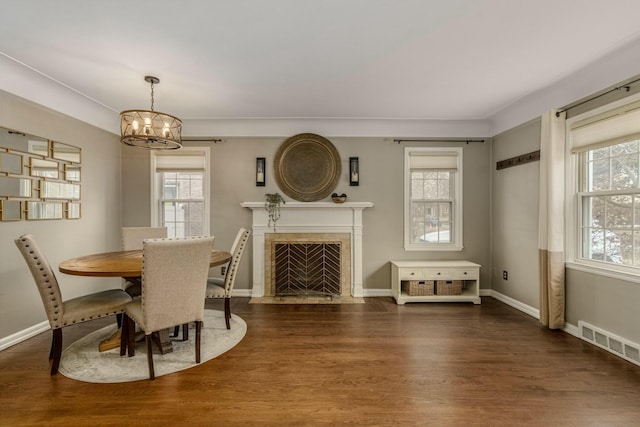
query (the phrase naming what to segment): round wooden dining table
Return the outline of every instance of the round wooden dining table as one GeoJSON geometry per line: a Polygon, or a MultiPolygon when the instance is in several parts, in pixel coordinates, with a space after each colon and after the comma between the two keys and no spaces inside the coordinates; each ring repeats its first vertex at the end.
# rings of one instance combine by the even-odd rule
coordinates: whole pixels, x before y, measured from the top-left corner
{"type": "MultiPolygon", "coordinates": [[[[83,256],[63,261],[59,265],[59,271],[66,274],[81,276],[102,277],[122,277],[133,283],[140,283],[142,274],[143,256],[143,250],[129,250],[95,254],[83,256]]],[[[162,331],[154,336],[162,354],[173,351],[168,331],[162,331]]],[[[212,250],[210,263],[211,267],[225,264],[229,262],[232,256],[230,252],[218,250],[212,250]]],[[[100,343],[99,350],[104,351],[120,347],[120,328],[116,334],[100,343]]]]}
{"type": "MultiPolygon", "coordinates": [[[[95,254],[83,256],[63,261],[59,265],[59,271],[66,274],[83,276],[137,278],[141,277],[142,273],[142,250],[129,250],[95,254]]],[[[212,250],[211,257],[210,266],[215,266],[225,264],[231,260],[231,255],[228,251],[212,250]]]]}

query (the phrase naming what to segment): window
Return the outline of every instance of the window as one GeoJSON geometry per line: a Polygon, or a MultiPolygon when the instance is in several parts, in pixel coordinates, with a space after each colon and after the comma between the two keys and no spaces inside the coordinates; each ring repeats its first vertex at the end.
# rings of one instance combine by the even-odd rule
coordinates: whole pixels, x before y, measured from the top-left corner
{"type": "Polygon", "coordinates": [[[152,226],[167,226],[168,237],[183,237],[203,235],[209,235],[209,173],[208,169],[209,161],[209,149],[205,147],[189,148],[184,147],[178,152],[152,152],[153,193],[155,196],[152,203],[152,226]]]}
{"type": "Polygon", "coordinates": [[[407,147],[405,151],[405,250],[462,250],[462,148],[425,148],[407,147]]]}
{"type": "Polygon", "coordinates": [[[609,110],[570,124],[569,133],[573,161],[577,163],[577,173],[576,204],[575,261],[590,266],[625,273],[636,274],[640,272],[640,104],[632,104],[615,109],[609,110]]]}

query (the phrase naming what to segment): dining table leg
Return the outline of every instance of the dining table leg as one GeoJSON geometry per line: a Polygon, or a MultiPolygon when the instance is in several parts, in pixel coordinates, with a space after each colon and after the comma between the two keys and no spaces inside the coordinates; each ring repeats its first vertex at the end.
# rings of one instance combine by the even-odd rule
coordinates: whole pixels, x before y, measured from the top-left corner
{"type": "Polygon", "coordinates": [[[173,352],[173,348],[170,337],[170,333],[171,329],[166,329],[153,333],[153,338],[156,344],[160,350],[161,354],[164,354],[173,352]]]}
{"type": "Polygon", "coordinates": [[[104,340],[99,343],[99,351],[102,352],[121,347],[120,346],[121,332],[121,328],[118,328],[110,337],[104,340]]]}

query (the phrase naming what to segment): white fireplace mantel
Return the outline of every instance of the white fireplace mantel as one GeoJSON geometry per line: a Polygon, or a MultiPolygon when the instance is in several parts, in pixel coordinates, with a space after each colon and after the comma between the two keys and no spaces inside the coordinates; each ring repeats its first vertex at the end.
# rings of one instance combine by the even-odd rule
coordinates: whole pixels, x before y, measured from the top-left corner
{"type": "Polygon", "coordinates": [[[362,237],[363,233],[362,214],[364,209],[372,207],[374,203],[368,202],[348,202],[340,204],[329,202],[287,202],[280,206],[280,217],[275,226],[269,224],[269,217],[264,202],[242,202],[241,207],[252,209],[253,223],[253,278],[252,297],[264,297],[265,289],[265,234],[270,233],[349,233],[351,237],[351,260],[352,264],[351,273],[351,296],[364,297],[362,270],[362,237]]]}

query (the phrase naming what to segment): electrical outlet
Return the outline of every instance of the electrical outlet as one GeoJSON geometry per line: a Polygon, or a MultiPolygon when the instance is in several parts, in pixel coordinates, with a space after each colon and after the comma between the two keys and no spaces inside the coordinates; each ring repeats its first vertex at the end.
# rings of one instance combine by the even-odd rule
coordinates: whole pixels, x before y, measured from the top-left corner
{"type": "Polygon", "coordinates": [[[508,280],[508,273],[505,269],[505,271],[503,271],[503,280],[508,280]]]}
{"type": "Polygon", "coordinates": [[[221,275],[225,275],[226,273],[226,266],[222,266],[221,269],[221,275]]]}

